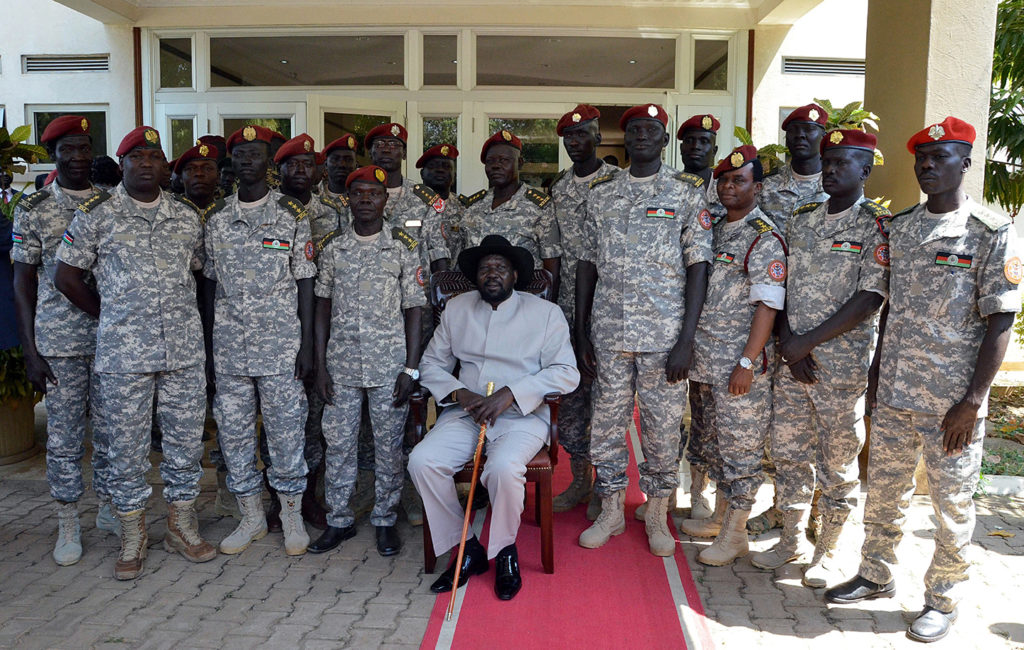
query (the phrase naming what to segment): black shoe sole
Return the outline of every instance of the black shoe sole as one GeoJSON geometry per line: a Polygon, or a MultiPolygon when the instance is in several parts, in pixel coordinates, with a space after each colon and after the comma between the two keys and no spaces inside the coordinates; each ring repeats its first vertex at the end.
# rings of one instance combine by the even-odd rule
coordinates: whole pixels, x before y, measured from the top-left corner
{"type": "Polygon", "coordinates": [[[522,582],[510,593],[503,593],[495,589],[496,596],[501,600],[506,601],[512,600],[518,593],[522,587],[522,582]]]}
{"type": "Polygon", "coordinates": [[[925,637],[915,634],[909,628],[906,633],[906,635],[909,639],[923,643],[929,643],[938,641],[948,636],[950,630],[948,628],[946,632],[938,636],[925,637]]]}
{"type": "MultiPolygon", "coordinates": [[[[483,568],[476,571],[470,571],[467,573],[460,573],[460,579],[464,576],[466,576],[466,582],[471,577],[475,575],[481,575],[487,572],[489,568],[489,561],[483,568]]],[[[447,593],[451,591],[453,587],[449,586],[439,590],[435,590],[436,582],[430,586],[430,591],[435,594],[447,593]]],[[[464,586],[464,584],[459,586],[464,586]]]]}
{"type": "Polygon", "coordinates": [[[326,547],[321,547],[315,546],[315,542],[308,547],[307,548],[307,552],[317,554],[328,552],[336,548],[344,541],[352,538],[357,534],[354,526],[349,532],[344,534],[334,543],[326,547]]]}
{"type": "Polygon", "coordinates": [[[849,599],[841,599],[828,597],[826,596],[825,600],[830,603],[835,604],[853,604],[869,600],[887,598],[891,598],[895,596],[895,589],[885,590],[873,593],[869,595],[857,598],[849,599]]]}

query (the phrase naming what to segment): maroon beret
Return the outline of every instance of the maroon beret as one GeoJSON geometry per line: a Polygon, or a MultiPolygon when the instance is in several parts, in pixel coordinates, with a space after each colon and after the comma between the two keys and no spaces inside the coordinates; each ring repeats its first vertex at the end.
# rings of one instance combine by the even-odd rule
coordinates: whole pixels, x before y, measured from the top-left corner
{"type": "Polygon", "coordinates": [[[195,160],[209,160],[217,164],[219,156],[219,151],[215,146],[204,144],[198,144],[185,152],[175,161],[171,163],[173,171],[176,173],[181,174],[188,162],[195,160]]]}
{"type": "Polygon", "coordinates": [[[384,169],[374,165],[369,165],[357,169],[349,174],[346,180],[346,188],[349,188],[353,183],[358,181],[363,182],[378,183],[386,187],[387,173],[384,169]]]}
{"type": "Polygon", "coordinates": [[[415,165],[416,168],[423,168],[429,159],[436,157],[443,157],[454,161],[458,157],[459,152],[455,146],[447,143],[442,143],[429,148],[422,155],[417,161],[415,165]]]}
{"type": "Polygon", "coordinates": [[[827,149],[846,148],[859,149],[871,152],[874,152],[877,144],[877,136],[858,129],[838,129],[828,132],[822,139],[820,145],[820,150],[822,153],[827,149]]]}
{"type": "Polygon", "coordinates": [[[314,140],[307,134],[303,133],[288,140],[280,147],[274,157],[274,162],[278,164],[282,163],[286,159],[296,155],[309,154],[315,156],[316,153],[314,140]]]}
{"type": "Polygon", "coordinates": [[[751,145],[744,145],[734,149],[727,157],[720,161],[714,170],[713,174],[716,179],[723,173],[737,169],[757,159],[757,148],[751,145]]]}
{"type": "Polygon", "coordinates": [[[720,128],[720,121],[710,114],[699,114],[691,117],[681,124],[676,135],[677,139],[681,140],[685,131],[691,129],[695,129],[707,131],[716,134],[720,128]]]}
{"type": "Polygon", "coordinates": [[[119,157],[123,156],[135,148],[160,149],[160,137],[158,131],[148,126],[140,126],[129,132],[122,140],[116,151],[115,155],[119,157]]]}
{"type": "Polygon", "coordinates": [[[789,124],[795,122],[814,123],[824,128],[827,122],[828,114],[826,110],[817,104],[812,103],[795,109],[786,117],[782,124],[782,129],[785,130],[789,124]]]}
{"type": "Polygon", "coordinates": [[[331,153],[334,149],[345,149],[355,152],[357,147],[357,141],[354,135],[347,133],[345,134],[326,145],[322,152],[325,157],[331,153]]]}
{"type": "Polygon", "coordinates": [[[56,118],[51,121],[43,132],[39,141],[43,143],[55,141],[61,137],[69,135],[89,135],[89,121],[84,117],[76,115],[66,115],[56,118]]]}
{"type": "Polygon", "coordinates": [[[500,130],[488,138],[484,143],[481,152],[480,158],[481,162],[485,162],[486,152],[492,145],[499,144],[503,144],[511,146],[522,152],[522,141],[508,130],[500,130]]]}
{"type": "Polygon", "coordinates": [[[973,147],[976,135],[975,128],[970,124],[955,117],[949,116],[939,123],[931,125],[914,134],[907,143],[908,150],[913,154],[917,147],[938,142],[956,142],[966,144],[973,147]]]}
{"type": "Polygon", "coordinates": [[[596,119],[600,118],[600,111],[595,107],[585,104],[579,104],[571,111],[562,116],[557,123],[556,128],[556,133],[560,138],[563,134],[563,131],[567,128],[596,119]]]}
{"type": "Polygon", "coordinates": [[[370,149],[374,139],[378,137],[392,137],[400,140],[407,145],[408,133],[403,125],[396,123],[387,123],[375,127],[368,132],[364,139],[364,145],[366,149],[370,149]]]}
{"type": "Polygon", "coordinates": [[[249,124],[229,135],[227,139],[226,144],[229,154],[235,145],[256,141],[265,143],[269,145],[273,134],[271,130],[261,126],[249,124]]]}
{"type": "Polygon", "coordinates": [[[652,119],[661,122],[667,129],[668,120],[668,116],[664,109],[659,105],[655,104],[642,104],[631,108],[625,111],[619,121],[620,128],[624,131],[629,121],[635,118],[648,119],[652,119]]]}

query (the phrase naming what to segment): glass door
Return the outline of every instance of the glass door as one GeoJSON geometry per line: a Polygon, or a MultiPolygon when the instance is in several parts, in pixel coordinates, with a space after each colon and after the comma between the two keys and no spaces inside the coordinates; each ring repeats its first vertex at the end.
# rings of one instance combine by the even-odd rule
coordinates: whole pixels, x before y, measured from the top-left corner
{"type": "MultiPolygon", "coordinates": [[[[412,132],[410,125],[406,124],[406,102],[395,100],[379,100],[346,96],[309,94],[306,104],[306,121],[309,126],[307,131],[314,140],[318,149],[347,133],[355,135],[359,142],[357,161],[360,166],[370,163],[369,153],[363,149],[362,142],[367,132],[376,126],[390,122],[399,122],[412,132]]],[[[412,157],[412,163],[416,160],[410,151],[406,157],[412,157]]]]}

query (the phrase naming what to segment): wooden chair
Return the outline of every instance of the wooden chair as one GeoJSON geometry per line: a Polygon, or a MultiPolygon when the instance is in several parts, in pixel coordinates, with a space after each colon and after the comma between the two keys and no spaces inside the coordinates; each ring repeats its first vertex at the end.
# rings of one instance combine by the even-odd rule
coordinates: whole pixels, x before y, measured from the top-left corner
{"type": "MultiPolygon", "coordinates": [[[[535,519],[541,530],[541,558],[545,573],[554,573],[553,543],[552,478],[558,455],[558,412],[561,394],[553,393],[545,396],[544,402],[550,409],[549,444],[541,449],[527,465],[525,480],[535,484],[535,519]]],[[[449,300],[462,293],[477,289],[460,271],[446,271],[432,274],[431,279],[431,298],[436,326],[440,321],[441,313],[449,300]]],[[[417,444],[426,432],[426,405],[429,395],[425,389],[418,388],[410,399],[415,429],[414,435],[417,444]]],[[[547,299],[550,295],[552,287],[552,277],[549,271],[541,269],[535,271],[526,291],[547,299]]],[[[435,570],[436,562],[428,520],[424,513],[423,534],[425,571],[432,574],[435,570]]],[[[472,461],[454,475],[455,482],[468,482],[472,480],[472,461]]]]}

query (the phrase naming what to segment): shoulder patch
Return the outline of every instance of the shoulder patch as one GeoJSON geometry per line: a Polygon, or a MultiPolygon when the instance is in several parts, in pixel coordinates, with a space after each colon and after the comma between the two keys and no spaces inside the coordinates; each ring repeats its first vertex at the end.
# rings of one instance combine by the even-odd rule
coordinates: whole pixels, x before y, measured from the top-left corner
{"type": "Polygon", "coordinates": [[[589,187],[591,189],[600,184],[610,181],[615,177],[616,173],[612,173],[596,178],[590,182],[589,187]]]}
{"type": "Polygon", "coordinates": [[[200,218],[202,223],[204,224],[215,214],[224,208],[226,204],[223,199],[218,199],[212,204],[204,209],[200,210],[200,218]]]}
{"type": "Polygon", "coordinates": [[[318,253],[322,252],[328,243],[335,238],[341,233],[341,229],[335,229],[330,232],[319,240],[317,244],[317,251],[318,253]]]}
{"type": "Polygon", "coordinates": [[[689,184],[696,188],[698,188],[704,185],[704,179],[698,175],[683,171],[678,173],[676,176],[677,179],[689,184]]]}
{"type": "Polygon", "coordinates": [[[1011,223],[1011,220],[1007,217],[994,212],[980,206],[975,206],[971,211],[971,216],[983,224],[989,231],[995,231],[1011,223]]]}
{"type": "Polygon", "coordinates": [[[484,198],[488,190],[484,189],[474,194],[468,196],[464,195],[459,195],[459,200],[463,206],[468,207],[479,201],[484,198]]]}
{"type": "Polygon", "coordinates": [[[555,184],[559,182],[562,178],[566,176],[567,172],[571,170],[572,167],[560,170],[553,179],[549,187],[553,188],[555,184]]]}
{"type": "Polygon", "coordinates": [[[321,203],[328,206],[337,211],[341,211],[345,205],[340,201],[345,197],[341,196],[336,200],[325,193],[320,195],[319,199],[321,203]]]}
{"type": "Polygon", "coordinates": [[[871,200],[865,200],[862,204],[876,219],[891,216],[891,211],[887,208],[871,200]]]}
{"type": "Polygon", "coordinates": [[[811,202],[800,206],[794,210],[793,215],[801,214],[811,212],[820,206],[822,202],[811,202]]]}
{"type": "Polygon", "coordinates": [[[392,228],[391,233],[393,238],[401,242],[411,251],[415,249],[418,245],[418,241],[403,229],[397,226],[392,228]]]}
{"type": "Polygon", "coordinates": [[[759,235],[774,230],[773,225],[760,217],[757,217],[748,221],[747,224],[755,230],[759,235]]]}
{"type": "Polygon", "coordinates": [[[524,193],[525,197],[533,203],[542,208],[546,206],[550,201],[551,197],[545,193],[532,187],[526,189],[524,193]]]}
{"type": "Polygon", "coordinates": [[[26,211],[30,211],[52,195],[48,190],[41,189],[31,194],[23,195],[21,199],[18,203],[18,207],[20,207],[26,211]]]}
{"type": "Polygon", "coordinates": [[[298,200],[288,196],[282,196],[278,203],[281,206],[288,210],[294,217],[297,222],[303,220],[307,215],[307,210],[298,200]]]}
{"type": "Polygon", "coordinates": [[[101,191],[89,198],[78,206],[78,210],[82,211],[83,213],[87,213],[105,201],[111,198],[111,194],[105,191],[101,191]]]}

